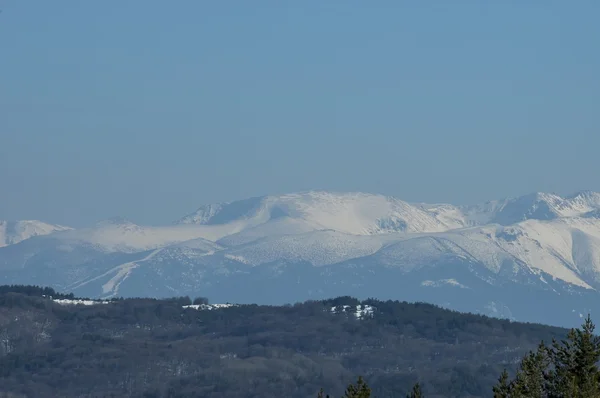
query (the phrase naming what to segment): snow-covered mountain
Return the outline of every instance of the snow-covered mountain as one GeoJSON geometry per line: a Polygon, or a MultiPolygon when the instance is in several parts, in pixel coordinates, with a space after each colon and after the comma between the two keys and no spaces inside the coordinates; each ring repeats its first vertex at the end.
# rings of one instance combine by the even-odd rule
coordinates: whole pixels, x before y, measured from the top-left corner
{"type": "Polygon", "coordinates": [[[600,209],[600,193],[588,191],[583,191],[564,198],[555,194],[541,193],[536,193],[520,197],[488,202],[483,205],[462,207],[462,211],[480,224],[497,223],[503,225],[508,225],[530,219],[543,220],[551,220],[568,217],[586,217],[600,209]]]}
{"type": "Polygon", "coordinates": [[[391,197],[359,193],[305,192],[275,196],[268,196],[205,206],[168,226],[140,226],[121,218],[105,221],[88,228],[72,229],[39,223],[37,228],[23,228],[0,241],[0,283],[31,283],[51,286],[87,297],[202,295],[221,302],[281,303],[340,295],[426,301],[456,309],[524,320],[566,325],[579,323],[579,315],[591,311],[600,311],[600,193],[582,192],[566,197],[542,193],[470,206],[443,204],[413,204],[391,197]]]}
{"type": "Polygon", "coordinates": [[[4,221],[0,220],[0,247],[18,243],[24,240],[35,236],[51,234],[52,232],[65,231],[71,229],[68,227],[48,224],[40,221],[34,220],[8,221],[4,221]]]}
{"type": "Polygon", "coordinates": [[[439,232],[465,226],[464,217],[454,218],[443,212],[437,213],[422,206],[415,206],[395,198],[361,193],[306,192],[302,193],[277,196],[268,196],[221,204],[204,206],[180,220],[178,224],[220,225],[227,224],[237,224],[246,229],[277,219],[300,220],[312,229],[330,229],[348,234],[367,235],[395,232],[439,232]]]}

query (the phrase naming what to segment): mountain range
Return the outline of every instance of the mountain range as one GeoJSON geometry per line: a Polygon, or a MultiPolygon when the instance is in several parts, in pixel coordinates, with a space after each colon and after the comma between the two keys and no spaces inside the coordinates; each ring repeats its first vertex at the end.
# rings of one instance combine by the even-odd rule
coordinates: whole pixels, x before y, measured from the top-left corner
{"type": "Polygon", "coordinates": [[[32,221],[0,222],[0,283],[45,285],[81,296],[95,298],[143,296],[166,297],[183,295],[208,297],[211,301],[244,303],[277,304],[347,295],[363,298],[392,299],[429,302],[453,309],[519,320],[566,326],[579,325],[581,316],[600,310],[600,193],[586,191],[565,197],[553,194],[539,193],[467,206],[440,204],[408,203],[396,198],[373,194],[312,191],[300,193],[261,197],[203,206],[168,226],[142,226],[121,218],[103,221],[91,227],[78,229],[32,221]]]}

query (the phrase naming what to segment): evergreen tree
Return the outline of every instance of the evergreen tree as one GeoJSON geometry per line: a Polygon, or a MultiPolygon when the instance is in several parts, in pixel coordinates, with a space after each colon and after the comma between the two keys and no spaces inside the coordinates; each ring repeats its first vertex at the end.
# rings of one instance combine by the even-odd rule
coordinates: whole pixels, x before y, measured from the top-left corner
{"type": "Polygon", "coordinates": [[[423,395],[420,384],[418,383],[416,383],[413,387],[411,393],[407,395],[407,398],[423,398],[423,395]]]}
{"type": "MultiPolygon", "coordinates": [[[[542,340],[536,351],[531,351],[522,359],[515,377],[511,382],[506,370],[503,371],[493,389],[493,398],[600,398],[600,370],[597,365],[600,360],[600,336],[594,335],[595,327],[589,315],[580,329],[572,329],[568,334],[566,339],[560,342],[553,340],[552,347],[547,347],[542,340]]],[[[360,376],[356,384],[349,385],[343,398],[370,398],[371,390],[360,376]]],[[[407,398],[423,398],[421,387],[418,382],[413,387],[407,398]]],[[[330,398],[324,397],[322,389],[317,398],[330,398]]]]}
{"type": "Polygon", "coordinates": [[[600,380],[600,373],[597,364],[600,359],[600,337],[593,334],[595,326],[592,322],[589,313],[581,329],[575,330],[576,337],[574,344],[576,349],[575,362],[575,376],[577,383],[580,397],[600,397],[600,389],[598,384],[600,380]]]}
{"type": "Polygon", "coordinates": [[[581,328],[571,330],[568,334],[566,339],[560,342],[553,340],[552,347],[546,347],[542,341],[537,350],[526,355],[522,360],[514,380],[509,383],[507,371],[504,371],[493,388],[494,398],[600,398],[600,371],[597,364],[600,359],[600,337],[593,334],[595,327],[588,315],[581,328]]]}
{"type": "Polygon", "coordinates": [[[371,394],[371,390],[362,378],[363,377],[359,376],[356,385],[351,384],[348,386],[344,395],[344,398],[370,398],[371,394]]]}
{"type": "Polygon", "coordinates": [[[520,365],[515,379],[511,384],[509,390],[509,397],[514,398],[520,397],[527,398],[544,398],[546,393],[546,386],[547,370],[550,363],[546,346],[542,341],[535,352],[532,351],[523,358],[520,365]]]}
{"type": "MultiPolygon", "coordinates": [[[[343,397],[344,398],[371,398],[371,390],[361,376],[359,376],[356,384],[350,384],[347,388],[343,397]]],[[[329,398],[329,395],[325,395],[322,388],[318,394],[317,398],[329,398]]]]}
{"type": "Polygon", "coordinates": [[[324,395],[324,391],[321,387],[320,393],[319,391],[317,398],[330,398],[330,396],[328,395],[324,395]]]}
{"type": "Polygon", "coordinates": [[[566,340],[559,342],[553,340],[553,346],[549,353],[553,368],[548,376],[548,396],[552,398],[570,397],[575,398],[591,398],[600,397],[600,390],[599,386],[600,374],[597,364],[600,359],[600,337],[593,335],[595,327],[589,315],[580,329],[572,329],[569,333],[566,340]]]}
{"type": "Polygon", "coordinates": [[[559,342],[553,339],[552,348],[549,352],[549,354],[553,364],[553,368],[548,375],[548,387],[549,397],[555,398],[566,397],[576,397],[575,381],[572,377],[575,367],[575,351],[572,343],[576,335],[574,329],[569,332],[566,340],[559,342]]]}
{"type": "Polygon", "coordinates": [[[511,385],[509,379],[508,373],[505,368],[498,380],[498,382],[493,388],[493,398],[510,398],[511,389],[511,385]]]}

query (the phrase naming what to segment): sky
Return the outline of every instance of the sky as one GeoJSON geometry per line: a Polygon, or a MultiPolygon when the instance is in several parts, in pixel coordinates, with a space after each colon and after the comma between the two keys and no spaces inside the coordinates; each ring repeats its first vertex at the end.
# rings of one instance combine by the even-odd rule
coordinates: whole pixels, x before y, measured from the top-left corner
{"type": "Polygon", "coordinates": [[[600,30],[598,1],[438,1],[424,2],[336,0],[326,1],[213,1],[179,0],[84,1],[0,0],[0,219],[37,219],[74,226],[88,225],[116,215],[144,224],[166,224],[208,203],[316,189],[370,192],[396,196],[407,201],[467,204],[540,191],[566,194],[586,189],[600,191],[600,30]]]}

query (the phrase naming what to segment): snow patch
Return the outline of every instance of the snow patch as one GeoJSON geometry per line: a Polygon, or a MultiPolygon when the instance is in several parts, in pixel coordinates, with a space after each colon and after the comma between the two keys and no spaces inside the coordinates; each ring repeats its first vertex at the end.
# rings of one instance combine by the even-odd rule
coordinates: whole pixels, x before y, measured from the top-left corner
{"type": "Polygon", "coordinates": [[[74,290],[97,280],[114,274],[109,281],[102,285],[103,295],[116,296],[118,293],[120,285],[124,282],[134,269],[138,267],[139,263],[147,261],[151,259],[162,251],[164,249],[156,249],[142,259],[129,262],[119,265],[100,275],[95,277],[75,284],[71,289],[74,290]]]}
{"type": "Polygon", "coordinates": [[[434,281],[430,280],[426,280],[422,282],[421,281],[421,286],[430,287],[434,287],[451,286],[458,287],[464,289],[470,289],[470,288],[460,283],[455,279],[449,278],[451,279],[445,279],[434,281]]]}
{"type": "MultiPolygon", "coordinates": [[[[375,311],[375,307],[368,305],[357,305],[352,313],[358,319],[362,319],[368,317],[372,317],[375,311]]],[[[349,313],[349,311],[355,307],[348,305],[343,305],[341,306],[333,306],[330,311],[333,313],[344,312],[349,313]]]]}
{"type": "Polygon", "coordinates": [[[54,302],[61,305],[86,305],[86,306],[102,304],[109,304],[110,302],[111,301],[95,300],[73,299],[53,299],[54,302]]]}
{"type": "Polygon", "coordinates": [[[240,305],[227,303],[225,304],[210,304],[188,305],[182,307],[186,309],[188,308],[190,309],[201,310],[215,310],[234,307],[238,307],[240,305]]]}
{"type": "Polygon", "coordinates": [[[249,261],[242,256],[229,254],[226,254],[225,253],[224,258],[241,263],[246,264],[251,264],[250,261],[249,261]]]}

